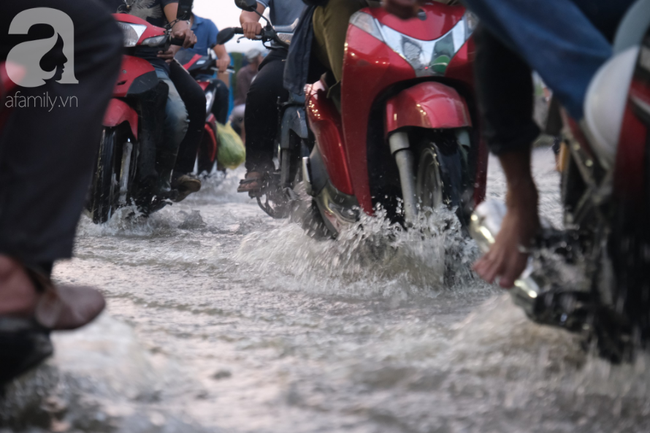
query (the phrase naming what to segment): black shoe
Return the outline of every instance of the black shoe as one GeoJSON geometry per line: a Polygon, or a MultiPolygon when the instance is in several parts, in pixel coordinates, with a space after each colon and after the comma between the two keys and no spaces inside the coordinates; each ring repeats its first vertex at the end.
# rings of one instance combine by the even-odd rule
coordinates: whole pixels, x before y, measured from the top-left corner
{"type": "Polygon", "coordinates": [[[5,384],[40,364],[53,353],[53,347],[49,335],[49,331],[40,325],[34,320],[9,317],[0,317],[0,386],[5,384]]]}

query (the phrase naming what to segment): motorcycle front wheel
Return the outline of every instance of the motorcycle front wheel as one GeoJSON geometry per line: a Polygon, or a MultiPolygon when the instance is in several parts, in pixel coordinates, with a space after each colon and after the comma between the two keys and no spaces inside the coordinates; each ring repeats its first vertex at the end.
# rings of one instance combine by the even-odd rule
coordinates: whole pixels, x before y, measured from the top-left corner
{"type": "Polygon", "coordinates": [[[136,152],[134,143],[130,142],[128,132],[124,127],[104,128],[103,132],[89,198],[88,209],[94,223],[99,224],[107,222],[118,207],[125,205],[131,184],[134,177],[136,164],[134,158],[136,152]]]}

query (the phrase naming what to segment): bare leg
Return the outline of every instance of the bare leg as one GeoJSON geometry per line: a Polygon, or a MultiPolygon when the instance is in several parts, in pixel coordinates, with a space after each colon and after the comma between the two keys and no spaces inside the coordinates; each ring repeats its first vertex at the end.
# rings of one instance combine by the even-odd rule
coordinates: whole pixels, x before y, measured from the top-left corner
{"type": "Polygon", "coordinates": [[[507,210],[501,229],[497,236],[494,244],[488,252],[474,264],[474,269],[480,277],[489,282],[493,282],[497,277],[501,286],[509,289],[527,266],[528,254],[521,249],[529,247],[540,226],[538,211],[538,195],[531,171],[531,151],[529,147],[520,151],[505,153],[499,156],[500,161],[506,176],[507,186],[506,206],[507,210]]]}

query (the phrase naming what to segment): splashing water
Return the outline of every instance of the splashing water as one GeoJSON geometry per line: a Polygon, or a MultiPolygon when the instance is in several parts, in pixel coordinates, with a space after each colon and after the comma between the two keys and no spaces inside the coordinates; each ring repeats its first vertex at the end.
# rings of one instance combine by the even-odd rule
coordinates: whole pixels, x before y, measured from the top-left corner
{"type": "MultiPolygon", "coordinates": [[[[474,279],[469,268],[478,253],[450,213],[439,212],[419,221],[413,230],[404,231],[378,218],[365,217],[334,241],[311,240],[297,225],[268,218],[248,197],[234,193],[241,169],[222,180],[209,180],[199,193],[146,219],[126,218],[130,211],[125,209],[104,226],[94,226],[86,217],[81,220],[75,260],[57,265],[54,278],[62,282],[101,287],[108,300],[108,312],[88,329],[55,335],[56,356],[44,366],[14,383],[0,402],[0,432],[76,432],[164,433],[222,432],[482,432],[650,432],[647,358],[640,357],[634,365],[611,366],[582,351],[575,337],[559,330],[535,325],[503,293],[474,279]]],[[[541,192],[542,211],[555,223],[561,219],[557,182],[551,151],[536,150],[533,167],[541,192]]],[[[504,182],[495,160],[491,162],[488,195],[502,198],[504,182]]]]}

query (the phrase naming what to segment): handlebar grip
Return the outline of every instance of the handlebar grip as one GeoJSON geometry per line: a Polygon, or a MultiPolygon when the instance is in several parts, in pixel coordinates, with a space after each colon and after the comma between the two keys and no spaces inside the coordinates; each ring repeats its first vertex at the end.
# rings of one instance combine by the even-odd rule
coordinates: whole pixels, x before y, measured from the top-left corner
{"type": "Polygon", "coordinates": [[[173,45],[183,46],[184,42],[184,39],[178,38],[172,38],[170,42],[172,46],[173,45]]]}

